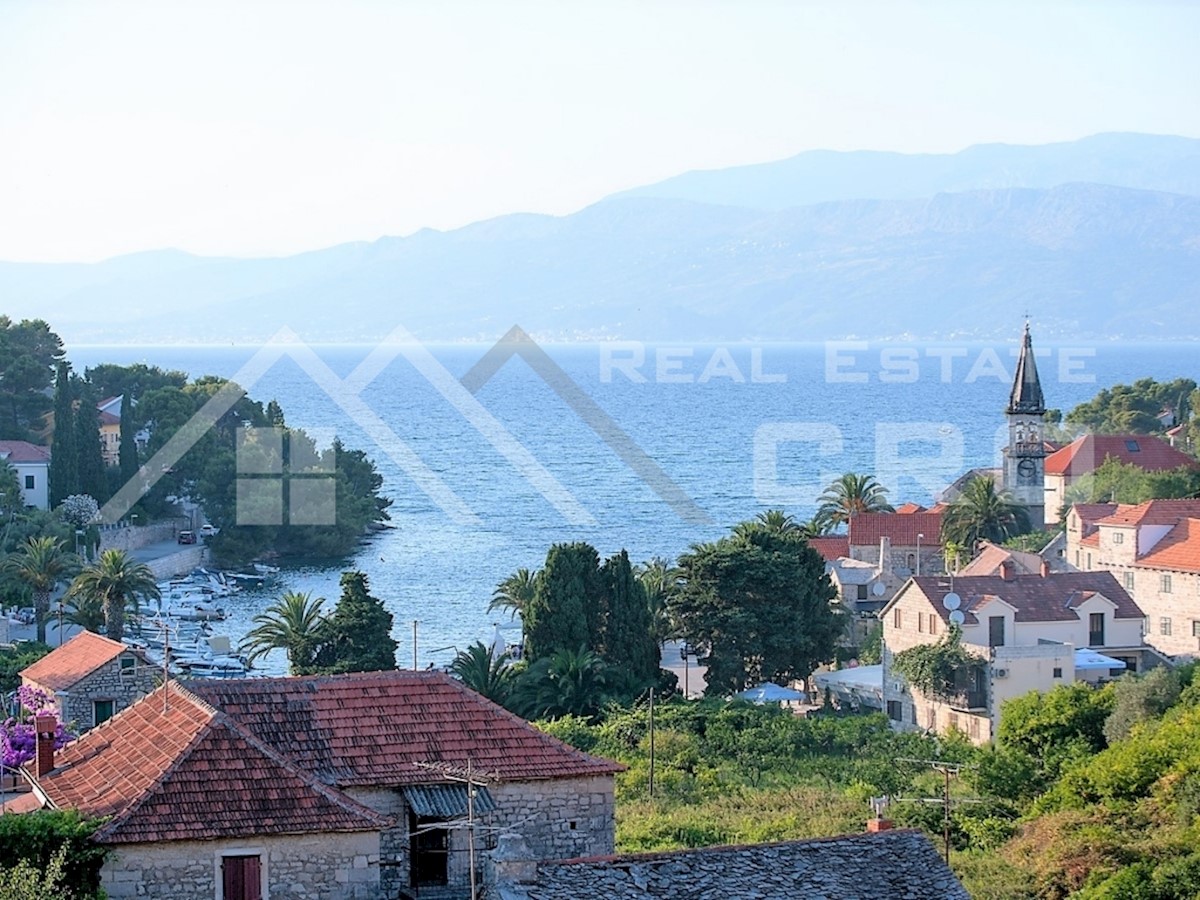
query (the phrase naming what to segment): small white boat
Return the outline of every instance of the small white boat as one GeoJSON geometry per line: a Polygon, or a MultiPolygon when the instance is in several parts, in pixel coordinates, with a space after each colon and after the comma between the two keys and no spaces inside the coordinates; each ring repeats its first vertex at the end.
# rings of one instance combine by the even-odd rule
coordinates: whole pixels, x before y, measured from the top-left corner
{"type": "Polygon", "coordinates": [[[265,576],[278,574],[281,571],[279,567],[256,562],[252,564],[254,569],[258,574],[265,576]]]}

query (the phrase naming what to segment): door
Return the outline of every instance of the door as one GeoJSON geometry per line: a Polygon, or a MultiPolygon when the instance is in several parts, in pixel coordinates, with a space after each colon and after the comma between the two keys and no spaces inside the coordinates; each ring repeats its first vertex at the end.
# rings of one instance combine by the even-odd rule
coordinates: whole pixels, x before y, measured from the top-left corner
{"type": "Polygon", "coordinates": [[[1005,645],[1005,618],[1002,616],[989,617],[989,647],[1000,647],[1005,645]]]}
{"type": "Polygon", "coordinates": [[[222,864],[223,900],[261,900],[261,861],[259,855],[223,856],[222,864]]]}
{"type": "Polygon", "coordinates": [[[448,885],[449,831],[440,825],[440,820],[410,816],[411,877],[413,887],[434,886],[448,885]]]}

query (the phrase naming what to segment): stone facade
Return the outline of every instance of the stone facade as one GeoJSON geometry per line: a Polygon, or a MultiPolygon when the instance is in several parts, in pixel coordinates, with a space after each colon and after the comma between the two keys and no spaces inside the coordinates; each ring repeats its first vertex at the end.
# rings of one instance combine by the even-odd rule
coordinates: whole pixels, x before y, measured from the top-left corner
{"type": "MultiPolygon", "coordinates": [[[[64,722],[73,723],[79,734],[96,726],[97,704],[112,702],[111,715],[115,715],[155,689],[161,682],[161,670],[148,664],[140,654],[132,650],[122,653],[66,689],[57,693],[64,722]]],[[[46,691],[52,695],[57,692],[24,677],[23,683],[46,691]]]]}
{"type": "MultiPolygon", "coordinates": [[[[614,779],[610,776],[494,784],[488,788],[496,809],[480,815],[475,843],[476,871],[481,883],[492,878],[485,865],[500,833],[510,831],[520,834],[539,861],[612,854],[614,850],[614,779]]],[[[380,834],[379,851],[382,862],[380,878],[383,897],[397,897],[400,890],[411,890],[410,811],[400,790],[369,788],[348,788],[345,792],[364,805],[395,818],[397,824],[380,834]]],[[[466,898],[470,879],[468,836],[461,819],[448,828],[448,884],[442,889],[422,887],[421,897],[466,898]]]]}
{"type": "Polygon", "coordinates": [[[117,845],[101,869],[102,886],[111,899],[142,898],[150,900],[224,900],[221,867],[223,857],[253,855],[261,857],[262,900],[383,900],[380,885],[379,833],[370,832],[242,838],[226,840],[117,845]]]}

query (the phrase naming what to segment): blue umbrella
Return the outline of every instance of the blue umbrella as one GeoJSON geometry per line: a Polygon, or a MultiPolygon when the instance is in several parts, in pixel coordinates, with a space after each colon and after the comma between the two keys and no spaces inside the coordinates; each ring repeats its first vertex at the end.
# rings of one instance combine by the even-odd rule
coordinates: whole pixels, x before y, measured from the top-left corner
{"type": "Polygon", "coordinates": [[[780,686],[773,683],[767,683],[748,689],[734,696],[758,704],[769,702],[779,702],[805,699],[806,695],[802,692],[780,686]]]}

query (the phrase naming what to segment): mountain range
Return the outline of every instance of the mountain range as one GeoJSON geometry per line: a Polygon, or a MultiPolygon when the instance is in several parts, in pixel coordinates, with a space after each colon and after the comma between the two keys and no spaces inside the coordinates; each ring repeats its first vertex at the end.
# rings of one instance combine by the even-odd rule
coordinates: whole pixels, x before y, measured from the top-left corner
{"type": "Polygon", "coordinates": [[[0,263],[0,310],[13,317],[41,316],[71,342],[256,342],[287,325],[311,340],[372,340],[401,323],[424,340],[494,340],[516,322],[541,339],[623,339],[710,341],[912,337],[979,339],[1010,336],[1023,313],[1032,315],[1045,339],[1178,339],[1200,336],[1200,141],[1177,137],[1107,133],[1069,143],[1037,146],[985,145],[946,155],[813,151],[779,162],[688,174],[612,196],[567,217],[515,213],[447,232],[427,230],[280,258],[242,259],[200,257],[174,250],[150,251],[91,264],[0,263]]]}

